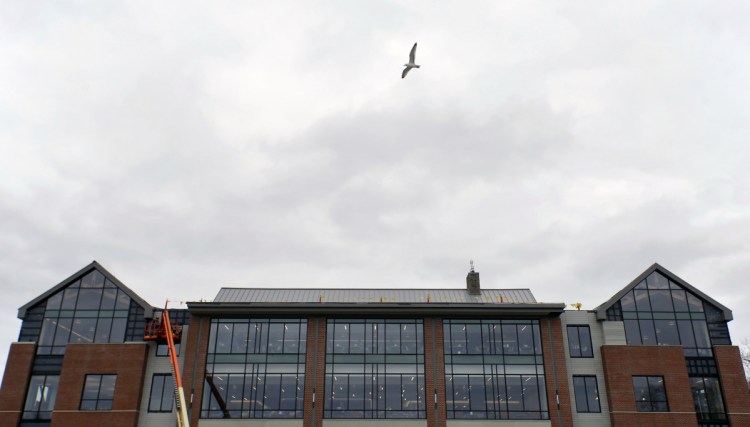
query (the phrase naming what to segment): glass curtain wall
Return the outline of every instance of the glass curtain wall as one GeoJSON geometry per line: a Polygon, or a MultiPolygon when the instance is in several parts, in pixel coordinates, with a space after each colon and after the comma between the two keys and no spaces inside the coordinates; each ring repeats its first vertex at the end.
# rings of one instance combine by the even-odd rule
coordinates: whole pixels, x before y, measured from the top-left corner
{"type": "Polygon", "coordinates": [[[210,331],[201,413],[201,418],[302,418],[305,374],[305,347],[307,327],[307,319],[246,319],[212,319],[210,331]]]}
{"type": "Polygon", "coordinates": [[[619,300],[619,305],[608,310],[608,320],[622,320],[625,327],[626,337],[628,345],[682,345],[686,357],[712,357],[711,343],[703,301],[699,298],[655,271],[619,300]]]}
{"type": "Polygon", "coordinates": [[[425,398],[423,320],[419,319],[329,319],[327,327],[325,405],[324,418],[364,418],[425,419],[425,398]]]}
{"type": "Polygon", "coordinates": [[[549,419],[541,338],[538,320],[494,320],[446,319],[443,324],[444,334],[446,396],[447,419],[549,419]]]}
{"type": "Polygon", "coordinates": [[[47,299],[37,350],[38,355],[53,355],[64,354],[67,343],[99,343],[124,342],[129,311],[132,299],[108,280],[98,271],[94,270],[64,289],[54,294],[47,299]]]}

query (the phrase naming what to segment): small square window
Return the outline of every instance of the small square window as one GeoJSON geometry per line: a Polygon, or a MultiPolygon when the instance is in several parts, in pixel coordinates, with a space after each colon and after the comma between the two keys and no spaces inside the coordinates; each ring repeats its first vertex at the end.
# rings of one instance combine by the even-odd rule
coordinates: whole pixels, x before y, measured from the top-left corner
{"type": "Polygon", "coordinates": [[[593,358],[593,352],[590,329],[588,325],[569,325],[567,328],[568,339],[570,358],[593,358]]]}
{"type": "Polygon", "coordinates": [[[638,412],[669,412],[665,386],[663,376],[633,376],[633,384],[636,403],[636,408],[638,412]]]}
{"type": "Polygon", "coordinates": [[[80,406],[80,410],[84,411],[105,410],[111,410],[114,396],[115,385],[117,377],[116,375],[110,375],[90,374],[86,376],[80,406]]]}

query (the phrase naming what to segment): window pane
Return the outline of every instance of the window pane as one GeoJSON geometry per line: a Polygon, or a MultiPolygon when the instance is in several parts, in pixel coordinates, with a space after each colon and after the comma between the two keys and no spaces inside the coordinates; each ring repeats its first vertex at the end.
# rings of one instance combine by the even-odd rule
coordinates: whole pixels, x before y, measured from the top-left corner
{"type": "Polygon", "coordinates": [[[512,324],[503,324],[502,326],[504,354],[518,354],[518,341],[516,325],[512,324]]]}
{"type": "Polygon", "coordinates": [[[268,342],[267,353],[282,353],[284,346],[284,324],[280,323],[270,323],[269,326],[268,342]]]}
{"type": "Polygon", "coordinates": [[[661,290],[649,290],[652,311],[673,312],[672,300],[669,289],[665,289],[661,290]]]}
{"type": "Polygon", "coordinates": [[[688,292],[688,303],[690,311],[691,312],[702,312],[704,311],[703,304],[702,300],[701,300],[692,294],[688,292]]]}
{"type": "Polygon", "coordinates": [[[646,312],[651,311],[651,306],[648,297],[648,290],[643,290],[635,289],[634,294],[636,305],[638,311],[646,312]]]}
{"type": "Polygon", "coordinates": [[[648,382],[647,377],[638,376],[633,378],[633,384],[635,397],[637,402],[651,402],[651,396],[649,392],[648,382]]]}
{"type": "Polygon", "coordinates": [[[679,345],[680,343],[679,333],[678,332],[676,322],[675,320],[656,320],[654,321],[656,332],[657,340],[660,345],[679,345]]]}
{"type": "Polygon", "coordinates": [[[517,325],[517,330],[519,342],[519,354],[534,354],[533,332],[530,324],[525,324],[523,325],[517,325]]]}
{"type": "Polygon", "coordinates": [[[653,320],[640,320],[639,323],[641,334],[641,338],[643,345],[657,345],[654,327],[653,320]]]}
{"type": "Polygon", "coordinates": [[[63,292],[57,292],[47,299],[46,308],[48,310],[58,310],[60,309],[62,300],[63,292]]]}
{"type": "Polygon", "coordinates": [[[674,307],[675,312],[688,312],[688,306],[686,292],[681,289],[672,289],[671,292],[672,296],[672,300],[674,307]]]}
{"type": "Polygon", "coordinates": [[[657,272],[654,272],[647,277],[647,285],[649,289],[668,289],[669,285],[668,280],[664,276],[657,272]]]}
{"type": "Polygon", "coordinates": [[[248,323],[238,323],[233,325],[232,332],[232,342],[231,353],[239,353],[243,354],[247,353],[248,331],[248,323]]]}
{"type": "MultiPolygon", "coordinates": [[[[285,323],[284,347],[283,352],[286,353],[299,353],[299,347],[301,342],[300,337],[300,324],[296,323],[285,323]]],[[[361,339],[364,339],[363,335],[361,339]]]]}
{"type": "Polygon", "coordinates": [[[569,348],[570,356],[573,357],[581,357],[581,350],[579,336],[578,331],[578,327],[574,326],[568,326],[567,328],[569,348]]]}
{"type": "Polygon", "coordinates": [[[75,309],[77,296],[78,294],[78,289],[72,288],[68,288],[64,291],[61,309],[66,310],[70,310],[75,309]]]}
{"type": "Polygon", "coordinates": [[[482,342],[481,325],[477,324],[466,324],[467,350],[467,354],[482,354],[482,342]]]}
{"type": "Polygon", "coordinates": [[[600,406],[597,381],[595,376],[585,377],[586,382],[586,386],[588,401],[589,412],[601,412],[600,406]]]}
{"type": "Polygon", "coordinates": [[[577,412],[589,412],[588,403],[588,398],[586,392],[586,386],[585,377],[579,377],[573,376],[574,395],[575,393],[576,408],[577,412]]]}
{"type": "Polygon", "coordinates": [[[711,348],[710,339],[707,327],[706,322],[702,320],[694,320],[692,323],[695,334],[696,342],[696,346],[700,348],[711,348]]]}
{"type": "Polygon", "coordinates": [[[588,326],[582,326],[578,328],[579,335],[580,341],[580,349],[582,357],[593,357],[593,351],[591,341],[590,330],[588,326]]]}
{"type": "Polygon", "coordinates": [[[84,399],[97,399],[99,391],[100,381],[100,375],[87,375],[85,380],[84,389],[82,397],[84,399]]]}
{"type": "Polygon", "coordinates": [[[149,403],[148,412],[157,412],[161,411],[161,405],[162,397],[164,389],[164,383],[165,375],[154,375],[152,381],[149,403]]]}
{"type": "Polygon", "coordinates": [[[722,419],[725,411],[718,378],[704,378],[705,390],[709,411],[713,414],[717,415],[721,414],[722,419]]]}
{"type": "Polygon", "coordinates": [[[70,343],[92,343],[96,327],[97,318],[77,318],[74,319],[72,331],[70,337],[70,343]]]}
{"type": "Polygon", "coordinates": [[[466,345],[466,326],[459,324],[450,324],[450,332],[451,354],[467,354],[466,345]]]}
{"type": "Polygon", "coordinates": [[[99,310],[100,302],[102,298],[102,289],[80,288],[78,300],[76,307],[79,310],[99,310]]]}
{"type": "Polygon", "coordinates": [[[115,318],[112,322],[112,326],[110,334],[109,342],[124,342],[127,320],[128,319],[122,318],[115,318]]]}
{"type": "Polygon", "coordinates": [[[101,379],[101,387],[99,397],[101,399],[114,399],[114,392],[116,383],[117,375],[103,375],[101,379]]]}
{"type": "Polygon", "coordinates": [[[626,337],[626,341],[628,345],[638,345],[642,343],[641,338],[639,325],[637,320],[624,320],[624,325],[626,337]]]}
{"type": "Polygon", "coordinates": [[[621,304],[622,311],[636,311],[634,295],[633,297],[633,291],[630,291],[620,300],[621,304]]]}

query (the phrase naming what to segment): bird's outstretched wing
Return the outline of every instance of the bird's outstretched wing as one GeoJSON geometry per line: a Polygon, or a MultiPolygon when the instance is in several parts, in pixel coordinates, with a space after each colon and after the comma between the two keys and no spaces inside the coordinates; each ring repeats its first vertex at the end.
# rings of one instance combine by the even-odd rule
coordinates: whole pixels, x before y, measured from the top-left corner
{"type": "Polygon", "coordinates": [[[402,72],[402,79],[406,76],[409,71],[410,71],[411,67],[406,67],[402,72]]]}
{"type": "Polygon", "coordinates": [[[413,64],[414,62],[415,64],[415,57],[417,46],[417,44],[416,41],[412,48],[409,55],[409,62],[413,64]]]}

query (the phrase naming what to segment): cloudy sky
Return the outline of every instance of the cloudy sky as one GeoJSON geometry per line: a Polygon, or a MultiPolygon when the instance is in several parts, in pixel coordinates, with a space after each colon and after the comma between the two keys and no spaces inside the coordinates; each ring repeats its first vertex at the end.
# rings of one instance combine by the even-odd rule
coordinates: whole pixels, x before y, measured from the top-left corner
{"type": "Polygon", "coordinates": [[[1,2],[0,7],[0,322],[0,369],[20,328],[15,310],[95,259],[154,306],[167,300],[211,299],[221,286],[306,287],[462,287],[472,258],[485,288],[531,288],[539,301],[575,303],[594,309],[656,261],[735,311],[731,331],[736,343],[750,335],[750,54],[750,3],[743,1],[636,1],[615,3],[583,1],[328,1],[254,2],[1,2]],[[413,43],[418,41],[417,68],[402,80],[400,73],[413,43]]]}

